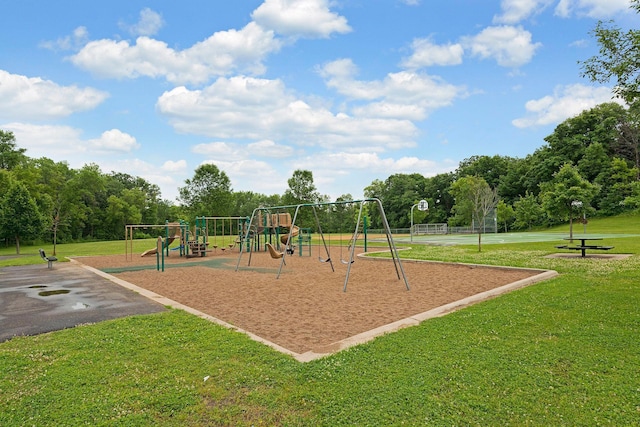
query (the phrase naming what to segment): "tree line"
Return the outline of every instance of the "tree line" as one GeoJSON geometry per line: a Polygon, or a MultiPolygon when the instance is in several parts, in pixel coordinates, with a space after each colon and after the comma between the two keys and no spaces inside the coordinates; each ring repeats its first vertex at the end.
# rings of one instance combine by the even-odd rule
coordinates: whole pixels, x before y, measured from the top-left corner
{"type": "MultiPolygon", "coordinates": [[[[501,230],[524,230],[588,216],[609,216],[640,208],[640,116],[636,104],[627,109],[616,103],[605,103],[562,122],[535,152],[523,158],[503,156],[473,156],[461,162],[455,171],[427,177],[422,173],[394,174],[384,180],[375,180],[363,190],[364,197],[381,199],[390,224],[395,228],[409,228],[411,207],[423,198],[428,201],[429,211],[414,211],[414,223],[447,223],[451,226],[469,225],[474,217],[470,195],[477,189],[491,189],[495,194],[497,218],[501,230]]],[[[201,164],[179,190],[179,204],[162,199],[160,189],[142,178],[117,172],[103,173],[95,163],[74,170],[65,162],[55,162],[47,158],[32,159],[18,146],[12,133],[0,130],[0,237],[19,246],[21,240],[56,242],[123,239],[125,224],[162,224],[166,221],[192,221],[197,216],[250,216],[256,207],[330,202],[329,197],[318,192],[310,170],[294,170],[284,194],[266,195],[248,191],[234,191],[226,173],[213,164],[201,164]]],[[[324,232],[352,233],[360,207],[348,203],[320,207],[317,212],[324,232]]],[[[313,211],[300,212],[299,225],[315,228],[313,211]]],[[[368,214],[371,228],[382,228],[379,214],[373,209],[368,214]]],[[[349,193],[339,197],[337,201],[353,200],[349,193]]]]}
{"type": "MultiPolygon", "coordinates": [[[[24,148],[20,148],[12,132],[0,130],[0,236],[6,245],[15,244],[18,254],[21,242],[46,242],[55,244],[76,241],[107,240],[123,239],[125,224],[157,225],[180,220],[193,223],[196,216],[250,216],[255,208],[267,206],[293,205],[312,202],[327,202],[330,198],[318,194],[311,171],[297,170],[288,181],[289,187],[283,194],[266,195],[248,191],[233,191],[230,180],[224,171],[212,164],[201,164],[179,190],[178,205],[162,198],[160,188],[140,177],[118,172],[105,173],[94,163],[75,170],[65,162],[56,162],[48,158],[29,158],[24,148]]],[[[336,206],[331,216],[326,209],[319,209],[323,228],[328,232],[345,232],[356,224],[352,206],[336,206]]],[[[301,226],[315,227],[315,219],[310,211],[304,211],[298,221],[301,226]]],[[[139,231],[138,237],[153,237],[154,230],[139,231]]],[[[340,200],[352,200],[352,195],[343,195],[340,200]]]]}
{"type": "Polygon", "coordinates": [[[640,206],[640,118],[637,105],[626,108],[614,102],[599,105],[559,124],[551,135],[545,137],[545,144],[524,158],[504,156],[474,156],[462,161],[454,172],[427,177],[420,173],[392,175],[383,181],[377,180],[365,189],[367,197],[378,197],[383,201],[389,220],[398,227],[408,227],[410,223],[409,207],[421,198],[428,201],[430,209],[419,221],[448,223],[453,226],[471,224],[471,210],[464,189],[479,179],[496,191],[499,198],[497,217],[502,230],[514,229],[523,230],[570,220],[576,216],[609,216],[635,210],[640,206]]]}
{"type": "MultiPolygon", "coordinates": [[[[640,38],[640,30],[624,31],[609,21],[598,23],[592,33],[600,47],[599,54],[581,63],[582,76],[599,83],[614,82],[615,93],[628,107],[612,102],[599,105],[559,124],[541,147],[523,158],[504,156],[473,156],[461,162],[454,172],[425,177],[426,171],[393,175],[384,180],[375,180],[363,190],[365,197],[381,199],[390,224],[397,229],[409,227],[411,207],[424,198],[429,202],[430,210],[415,212],[414,223],[447,223],[451,225],[468,225],[481,211],[484,216],[494,206],[501,230],[517,229],[523,230],[593,215],[607,216],[640,209],[640,38]]],[[[329,202],[329,198],[317,192],[311,171],[297,169],[288,181],[288,189],[281,195],[265,195],[247,191],[234,192],[227,174],[214,165],[201,165],[179,190],[179,205],[162,199],[159,188],[142,178],[116,172],[104,173],[94,163],[77,170],[70,168],[66,162],[55,162],[47,158],[30,159],[17,144],[13,133],[0,130],[0,238],[15,244],[18,254],[21,240],[61,242],[95,239],[122,239],[125,224],[156,224],[199,216],[248,216],[257,207],[329,202]]],[[[335,204],[318,209],[323,229],[329,232],[349,232],[353,229],[359,211],[357,205],[335,204]]],[[[297,223],[302,226],[315,227],[313,211],[305,211],[297,223]]],[[[379,214],[372,209],[368,214],[371,226],[378,229],[382,226],[379,214]]],[[[640,13],[640,0],[630,0],[631,7],[640,13]]],[[[344,194],[337,201],[352,200],[351,194],[344,194]]]]}

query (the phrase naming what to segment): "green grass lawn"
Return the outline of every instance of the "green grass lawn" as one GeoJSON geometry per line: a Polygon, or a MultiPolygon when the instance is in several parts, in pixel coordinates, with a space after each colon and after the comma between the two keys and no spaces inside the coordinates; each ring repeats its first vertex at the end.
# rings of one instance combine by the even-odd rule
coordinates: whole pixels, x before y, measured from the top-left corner
{"type": "MultiPolygon", "coordinates": [[[[543,256],[556,251],[549,242],[484,246],[480,253],[475,246],[418,246],[402,253],[402,257],[555,269],[561,276],[380,338],[329,357],[303,364],[236,333],[180,311],[125,318],[32,337],[17,337],[0,345],[0,426],[122,425],[127,426],[170,425],[183,426],[242,425],[534,425],[639,425],[640,417],[640,240],[633,238],[606,239],[616,253],[635,254],[626,260],[578,259],[550,259],[543,256]]],[[[124,242],[58,245],[58,256],[124,252],[124,242]]],[[[637,215],[589,222],[589,233],[634,233],[637,229],[637,215]]],[[[23,259],[37,256],[37,248],[23,248],[23,259]]],[[[0,255],[11,255],[13,251],[2,248],[0,255]]]]}

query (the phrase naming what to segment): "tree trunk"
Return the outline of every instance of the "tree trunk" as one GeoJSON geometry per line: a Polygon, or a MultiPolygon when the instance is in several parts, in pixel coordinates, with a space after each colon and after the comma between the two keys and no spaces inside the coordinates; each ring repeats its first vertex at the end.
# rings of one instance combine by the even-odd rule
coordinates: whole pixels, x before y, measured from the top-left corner
{"type": "Polygon", "coordinates": [[[570,213],[570,234],[569,239],[570,237],[570,242],[573,243],[573,220],[572,213],[570,213]]]}
{"type": "Polygon", "coordinates": [[[56,252],[57,236],[57,226],[54,226],[53,243],[53,256],[56,256],[56,252]]]}
{"type": "Polygon", "coordinates": [[[481,252],[481,236],[482,234],[481,230],[478,234],[478,251],[481,252]]]}
{"type": "Polygon", "coordinates": [[[15,236],[16,242],[16,254],[19,255],[20,253],[20,247],[19,236],[17,235],[15,236]]]}

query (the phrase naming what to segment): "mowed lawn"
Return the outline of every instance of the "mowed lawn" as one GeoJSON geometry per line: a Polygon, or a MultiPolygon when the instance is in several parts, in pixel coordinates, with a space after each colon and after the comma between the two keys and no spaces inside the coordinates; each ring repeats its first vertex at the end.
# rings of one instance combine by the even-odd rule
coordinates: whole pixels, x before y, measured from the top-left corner
{"type": "MultiPolygon", "coordinates": [[[[634,254],[623,260],[545,258],[556,251],[554,242],[486,245],[479,253],[477,246],[419,246],[401,253],[403,257],[449,261],[554,269],[560,273],[558,277],[379,338],[329,357],[304,364],[241,335],[180,311],[126,318],[32,337],[17,337],[0,345],[0,426],[121,425],[125,426],[308,425],[483,425],[640,425],[640,241],[636,238],[608,238],[605,243],[616,247],[610,252],[634,254]]],[[[590,221],[588,233],[637,233],[640,229],[640,219],[637,215],[590,221]]],[[[124,252],[124,242],[59,245],[58,256],[124,252]]],[[[25,256],[0,261],[0,266],[36,262],[37,247],[24,247],[25,256]]],[[[0,255],[12,255],[13,248],[2,248],[0,255]]]]}

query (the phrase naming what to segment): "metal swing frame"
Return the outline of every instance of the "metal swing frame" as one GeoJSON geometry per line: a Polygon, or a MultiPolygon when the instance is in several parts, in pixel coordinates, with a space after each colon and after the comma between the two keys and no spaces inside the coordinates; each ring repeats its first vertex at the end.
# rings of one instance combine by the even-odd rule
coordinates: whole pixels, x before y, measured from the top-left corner
{"type": "MultiPolygon", "coordinates": [[[[346,292],[351,268],[353,264],[355,252],[355,241],[354,237],[357,237],[362,217],[364,203],[370,202],[376,204],[380,213],[384,228],[388,245],[394,265],[397,278],[404,281],[406,289],[410,291],[410,287],[396,247],[384,209],[380,200],[376,198],[367,198],[358,200],[329,202],[307,203],[295,205],[275,206],[267,208],[263,207],[254,209],[249,224],[250,228],[252,225],[257,212],[282,209],[291,209],[295,208],[295,212],[287,239],[287,246],[291,242],[293,229],[297,219],[300,209],[307,208],[312,208],[318,231],[320,235],[327,259],[323,260],[320,256],[318,261],[328,263],[334,273],[335,271],[328,247],[325,238],[317,213],[317,208],[321,206],[326,206],[342,204],[351,204],[360,203],[360,208],[349,252],[349,259],[347,262],[347,271],[342,292],[346,292]]],[[[285,263],[285,259],[288,255],[285,250],[283,254],[276,278],[279,278],[285,263]]],[[[236,267],[236,271],[238,271],[244,250],[245,244],[244,240],[241,245],[236,267]]],[[[251,251],[249,255],[248,265],[250,265],[251,259],[251,251]]],[[[247,235],[246,239],[252,238],[247,235]]]]}

